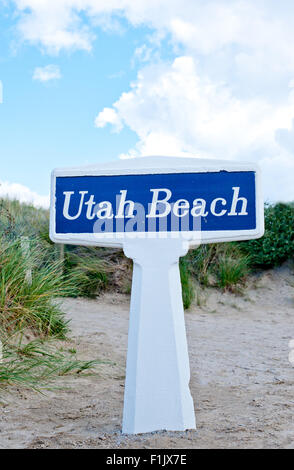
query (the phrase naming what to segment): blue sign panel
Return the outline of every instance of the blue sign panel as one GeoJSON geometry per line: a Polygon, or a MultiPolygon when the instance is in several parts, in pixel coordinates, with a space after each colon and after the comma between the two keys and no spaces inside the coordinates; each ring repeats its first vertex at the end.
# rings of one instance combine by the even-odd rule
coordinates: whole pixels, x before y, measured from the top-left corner
{"type": "Polygon", "coordinates": [[[218,231],[238,232],[256,229],[257,220],[255,171],[212,171],[195,173],[140,174],[97,176],[56,176],[55,193],[55,234],[91,234],[99,232],[112,233],[133,231],[142,232],[152,231],[157,232],[171,232],[180,230],[213,232],[218,231]]]}

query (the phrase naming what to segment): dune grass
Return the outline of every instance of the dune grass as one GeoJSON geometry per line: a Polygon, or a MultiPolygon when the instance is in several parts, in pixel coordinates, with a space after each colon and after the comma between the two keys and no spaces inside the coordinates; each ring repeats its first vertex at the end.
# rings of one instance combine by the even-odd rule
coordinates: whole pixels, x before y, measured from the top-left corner
{"type": "Polygon", "coordinates": [[[189,268],[191,274],[198,284],[204,287],[217,287],[236,292],[241,290],[250,271],[250,266],[251,260],[250,256],[243,253],[237,243],[223,243],[217,244],[202,245],[195,250],[191,250],[186,257],[189,268]]]}
{"type": "Polygon", "coordinates": [[[84,361],[77,359],[74,349],[65,351],[60,348],[57,340],[65,339],[69,329],[69,324],[59,305],[59,298],[76,295],[77,276],[74,272],[69,275],[64,274],[60,260],[55,261],[47,242],[41,239],[28,239],[25,248],[21,237],[15,237],[8,227],[6,232],[2,231],[0,238],[0,337],[3,353],[3,359],[0,358],[0,391],[5,387],[14,385],[33,388],[39,390],[60,375],[71,374],[79,374],[84,371],[91,369],[101,362],[100,360],[84,361]],[[47,340],[52,337],[52,342],[47,340]]]}
{"type": "Polygon", "coordinates": [[[189,263],[188,263],[186,258],[181,258],[179,264],[181,281],[182,289],[182,293],[183,303],[184,309],[188,309],[191,305],[195,297],[195,291],[192,277],[189,271],[189,263]]]}
{"type": "Polygon", "coordinates": [[[78,359],[72,350],[65,351],[58,347],[55,342],[50,342],[39,339],[36,339],[25,344],[17,342],[15,345],[10,337],[3,345],[3,361],[0,365],[0,394],[3,388],[9,386],[14,386],[32,388],[39,391],[52,382],[59,376],[74,374],[79,374],[85,371],[89,371],[102,362],[98,360],[86,361],[82,361],[78,359]]]}
{"type": "Polygon", "coordinates": [[[43,336],[65,337],[68,330],[68,325],[57,303],[53,299],[74,294],[76,288],[74,276],[64,276],[60,269],[60,261],[44,263],[42,248],[36,243],[31,242],[30,257],[24,255],[20,240],[10,241],[2,237],[0,241],[0,321],[1,329],[11,333],[18,329],[29,328],[36,334],[43,336]],[[31,281],[27,279],[28,272],[32,272],[31,281]]]}
{"type": "Polygon", "coordinates": [[[233,257],[229,255],[224,255],[220,257],[217,271],[218,281],[218,286],[226,290],[237,291],[241,291],[241,285],[245,280],[249,273],[249,257],[245,256],[233,257]]]}

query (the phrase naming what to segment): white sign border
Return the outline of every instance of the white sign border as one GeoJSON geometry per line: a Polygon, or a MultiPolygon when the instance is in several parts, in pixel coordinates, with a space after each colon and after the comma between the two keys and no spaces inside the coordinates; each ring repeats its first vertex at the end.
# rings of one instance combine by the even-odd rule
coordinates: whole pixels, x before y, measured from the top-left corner
{"type": "Polygon", "coordinates": [[[251,163],[192,158],[170,157],[138,157],[140,158],[113,162],[105,164],[72,168],[62,168],[53,170],[51,177],[50,224],[50,238],[54,243],[96,246],[123,247],[124,241],[132,237],[137,238],[175,238],[180,235],[183,240],[189,243],[189,247],[210,243],[249,240],[262,237],[264,233],[264,203],[262,194],[260,169],[258,165],[251,163]],[[221,171],[234,172],[251,171],[255,172],[256,208],[256,229],[229,231],[206,231],[196,232],[135,232],[131,234],[123,232],[94,234],[84,233],[77,234],[75,233],[57,234],[55,225],[56,217],[56,210],[55,206],[56,198],[56,178],[62,176],[66,177],[83,176],[109,176],[151,174],[196,173],[220,172],[221,171]]]}

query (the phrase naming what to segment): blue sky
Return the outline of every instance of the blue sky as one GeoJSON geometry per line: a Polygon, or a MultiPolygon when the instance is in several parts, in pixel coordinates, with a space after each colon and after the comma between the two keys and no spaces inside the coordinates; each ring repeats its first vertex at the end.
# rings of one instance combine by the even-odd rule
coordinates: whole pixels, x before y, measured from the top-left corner
{"type": "Polygon", "coordinates": [[[124,34],[112,34],[101,32],[91,52],[77,51],[72,53],[62,52],[53,58],[43,53],[39,48],[21,44],[14,50],[14,32],[15,22],[12,17],[3,15],[0,22],[1,38],[1,50],[0,75],[3,86],[3,102],[0,108],[1,135],[0,144],[0,179],[23,184],[42,195],[47,195],[50,172],[55,166],[70,166],[114,159],[134,145],[137,140],[136,134],[126,127],[118,134],[107,130],[95,128],[94,121],[98,111],[118,99],[122,92],[129,88],[129,82],[136,77],[136,64],[132,62],[133,52],[144,33],[130,29],[124,34]],[[32,78],[36,67],[44,67],[52,63],[58,66],[62,75],[60,79],[41,82],[32,78]]]}
{"type": "Polygon", "coordinates": [[[277,7],[275,1],[199,0],[110,0],[0,0],[0,78],[3,90],[3,99],[0,110],[0,193],[45,205],[49,189],[49,179],[52,168],[60,166],[74,166],[121,158],[139,158],[145,155],[177,155],[259,162],[263,173],[265,200],[294,200],[294,81],[293,24],[294,14],[292,2],[285,0],[277,7]]]}

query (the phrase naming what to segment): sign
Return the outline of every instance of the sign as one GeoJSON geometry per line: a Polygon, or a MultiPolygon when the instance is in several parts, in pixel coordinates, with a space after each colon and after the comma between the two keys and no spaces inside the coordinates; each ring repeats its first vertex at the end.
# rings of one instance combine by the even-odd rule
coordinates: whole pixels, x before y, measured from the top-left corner
{"type": "Polygon", "coordinates": [[[54,170],[52,178],[51,238],[58,243],[72,243],[99,244],[99,238],[106,245],[122,246],[125,238],[146,235],[151,237],[157,234],[177,234],[188,240],[200,240],[204,243],[255,238],[263,234],[263,202],[260,196],[258,167],[251,165],[235,165],[231,163],[206,160],[165,158],[152,159],[146,158],[139,159],[141,164],[132,169],[133,159],[123,165],[118,163],[101,167],[88,167],[78,169],[54,170]]]}
{"type": "Polygon", "coordinates": [[[134,260],[134,265],[130,317],[123,422],[123,432],[130,433],[148,432],[162,429],[173,430],[195,429],[194,407],[189,388],[190,372],[178,262],[180,256],[184,256],[190,247],[205,243],[252,239],[263,235],[264,221],[259,169],[255,165],[193,158],[145,157],[95,166],[54,170],[52,174],[50,232],[51,239],[56,243],[122,247],[126,255],[134,260]]]}

